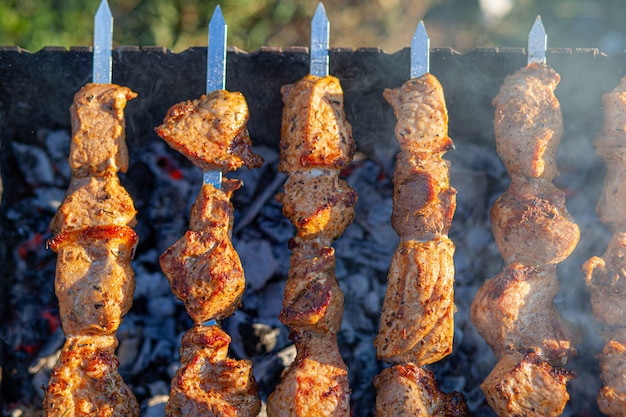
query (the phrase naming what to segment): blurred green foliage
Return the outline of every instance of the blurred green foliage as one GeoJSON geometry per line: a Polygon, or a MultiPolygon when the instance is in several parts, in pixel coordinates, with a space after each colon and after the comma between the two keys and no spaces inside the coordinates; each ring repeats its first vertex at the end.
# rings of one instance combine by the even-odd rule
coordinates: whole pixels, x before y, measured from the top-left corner
{"type": "MultiPolygon", "coordinates": [[[[626,45],[624,26],[626,19],[626,2],[621,0],[349,0],[325,0],[325,5],[331,24],[331,47],[378,47],[388,52],[394,52],[409,45],[411,36],[419,20],[424,20],[431,39],[431,47],[451,47],[462,52],[477,47],[525,46],[527,34],[536,16],[541,15],[548,34],[550,47],[576,48],[598,48],[610,54],[621,52],[626,45]],[[511,6],[509,12],[501,18],[489,18],[485,8],[487,4],[495,5],[502,4],[511,6]]],[[[217,4],[220,4],[229,28],[228,44],[250,52],[264,45],[281,47],[295,45],[308,46],[310,21],[318,1],[289,0],[109,0],[115,22],[114,39],[115,45],[157,45],[180,51],[192,46],[206,46],[207,25],[217,4]]],[[[93,16],[101,0],[1,0],[0,5],[0,45],[17,45],[35,52],[45,46],[83,46],[92,44],[93,16]]]]}

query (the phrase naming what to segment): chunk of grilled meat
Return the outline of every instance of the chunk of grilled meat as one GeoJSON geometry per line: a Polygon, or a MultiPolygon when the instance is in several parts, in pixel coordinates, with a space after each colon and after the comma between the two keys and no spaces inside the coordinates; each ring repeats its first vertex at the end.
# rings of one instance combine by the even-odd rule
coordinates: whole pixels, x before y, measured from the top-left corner
{"type": "Polygon", "coordinates": [[[254,168],[261,166],[264,161],[261,157],[253,153],[251,149],[252,145],[246,125],[249,118],[249,112],[245,98],[241,93],[222,90],[217,90],[192,101],[188,101],[176,104],[169,109],[162,125],[155,129],[156,133],[172,147],[184,155],[196,166],[204,171],[233,171],[243,166],[254,168]]]}
{"type": "Polygon", "coordinates": [[[448,135],[448,115],[443,88],[437,78],[431,74],[427,73],[420,77],[406,81],[399,89],[385,89],[383,93],[386,100],[392,105],[397,121],[395,127],[395,135],[401,149],[413,155],[422,153],[433,156],[444,153],[452,147],[452,142],[448,135]]]}
{"type": "Polygon", "coordinates": [[[614,233],[602,257],[593,257],[582,266],[586,277],[586,283],[590,291],[592,310],[596,319],[606,326],[617,328],[626,326],[626,232],[614,233]]]}
{"type": "Polygon", "coordinates": [[[605,345],[602,351],[598,356],[601,373],[600,375],[603,385],[599,391],[597,400],[600,411],[608,416],[617,417],[622,417],[626,416],[626,385],[624,379],[626,372],[626,328],[622,327],[618,329],[605,332],[605,345]]]}
{"type": "Polygon", "coordinates": [[[566,206],[565,193],[554,186],[549,180],[537,179],[530,180],[526,178],[514,176],[508,190],[496,200],[491,210],[491,223],[495,241],[506,263],[520,261],[526,265],[541,264],[556,264],[562,262],[573,252],[580,238],[580,229],[568,212],[566,206]]]}
{"type": "Polygon", "coordinates": [[[569,398],[566,388],[566,383],[575,377],[574,372],[561,368],[554,368],[537,354],[532,352],[525,355],[520,353],[505,354],[481,385],[482,389],[491,408],[500,416],[549,417],[556,417],[561,415],[569,398]]]}
{"type": "Polygon", "coordinates": [[[343,94],[339,80],[332,76],[320,77],[309,74],[293,84],[284,85],[281,89],[284,106],[283,110],[280,148],[281,158],[278,168],[284,172],[291,172],[306,169],[318,168],[339,170],[347,166],[350,162],[356,150],[356,145],[352,137],[352,129],[346,118],[343,105],[343,94]]]}
{"type": "Polygon", "coordinates": [[[560,80],[560,75],[544,64],[532,63],[506,78],[493,102],[495,109],[494,127],[496,138],[496,150],[510,173],[533,178],[553,179],[559,174],[555,160],[563,132],[563,122],[559,101],[553,93],[560,80]]]}
{"type": "MultiPolygon", "coordinates": [[[[449,183],[449,162],[440,157],[448,146],[434,150],[430,153],[413,153],[405,150],[397,155],[394,177],[393,213],[391,219],[392,225],[402,240],[428,241],[436,239],[441,236],[447,236],[456,208],[456,191],[449,183]]],[[[450,148],[452,143],[450,139],[450,148]]]]}
{"type": "Polygon", "coordinates": [[[174,294],[184,302],[188,313],[196,324],[213,319],[223,319],[233,314],[238,307],[245,288],[245,278],[240,259],[230,240],[232,229],[234,210],[230,200],[233,191],[239,188],[242,183],[238,180],[224,180],[222,191],[209,184],[203,184],[201,191],[191,210],[190,221],[190,229],[173,245],[166,250],[160,257],[161,268],[170,282],[174,294]]]}
{"type": "Polygon", "coordinates": [[[602,257],[594,256],[583,265],[586,283],[590,291],[592,310],[597,320],[605,326],[603,333],[605,344],[604,348],[598,356],[600,364],[602,386],[597,399],[600,410],[605,414],[612,417],[626,417],[626,333],[626,141],[626,76],[614,90],[603,95],[604,118],[601,132],[593,139],[597,154],[604,159],[607,168],[603,190],[596,208],[599,218],[613,234],[602,257]]]}
{"type": "Polygon", "coordinates": [[[284,373],[278,386],[268,399],[267,406],[268,417],[298,416],[303,417],[347,417],[349,413],[349,389],[348,370],[340,355],[337,345],[336,334],[332,333],[320,334],[305,332],[292,332],[291,337],[297,347],[297,355],[294,361],[284,373]]]}
{"type": "Polygon", "coordinates": [[[80,335],[68,337],[64,345],[57,363],[53,369],[45,394],[44,405],[46,416],[51,417],[84,416],[109,417],[122,417],[139,416],[139,406],[129,387],[124,383],[117,370],[119,363],[114,354],[117,345],[117,341],[114,335],[80,335]]]}
{"type": "Polygon", "coordinates": [[[72,140],[70,146],[69,164],[74,177],[83,177],[89,175],[99,175],[106,171],[119,171],[126,172],[128,167],[128,151],[125,139],[125,120],[123,111],[128,101],[138,96],[128,88],[112,84],[96,84],[88,83],[75,94],[73,103],[70,108],[72,129],[72,140]]]}
{"type": "Polygon", "coordinates": [[[99,176],[72,177],[65,198],[56,213],[51,223],[51,231],[56,234],[61,232],[96,226],[125,226],[134,227],[136,223],[136,212],[132,198],[121,184],[117,175],[112,172],[106,172],[99,176]]]}
{"type": "Polygon", "coordinates": [[[463,396],[456,392],[445,394],[441,392],[432,372],[413,363],[407,363],[400,365],[395,365],[385,369],[372,380],[376,391],[375,416],[380,417],[469,417],[469,409],[463,396]]]}
{"type": "Polygon", "coordinates": [[[506,266],[496,277],[486,280],[477,292],[470,311],[472,322],[499,359],[513,351],[523,352],[530,349],[541,353],[542,357],[554,366],[564,365],[568,357],[576,353],[575,345],[582,340],[580,334],[573,324],[563,319],[553,302],[554,298],[559,290],[559,283],[556,274],[556,265],[526,265],[516,262],[506,266]]]}
{"type": "Polygon", "coordinates": [[[453,296],[454,268],[453,259],[454,245],[447,237],[426,242],[410,241],[401,241],[392,259],[388,277],[388,285],[381,315],[379,332],[374,341],[379,359],[392,364],[413,363],[420,367],[438,361],[451,353],[454,330],[453,316],[455,311],[453,296]]]}
{"type": "Polygon", "coordinates": [[[254,417],[260,412],[261,406],[256,383],[252,375],[252,363],[248,360],[235,360],[227,357],[230,337],[217,326],[193,326],[183,337],[180,350],[182,366],[172,380],[172,387],[169,400],[166,406],[166,416],[171,417],[254,417]]]}
{"type": "Polygon", "coordinates": [[[115,334],[122,320],[132,305],[135,283],[131,262],[137,242],[137,236],[131,228],[123,226],[101,227],[88,228],[62,233],[50,241],[49,247],[57,253],[57,260],[55,282],[55,291],[59,300],[60,316],[64,332],[68,335],[94,335],[115,334]]]}
{"type": "Polygon", "coordinates": [[[356,192],[348,186],[346,182],[338,177],[338,173],[333,170],[328,171],[318,170],[312,173],[308,170],[291,172],[284,186],[284,191],[276,195],[276,200],[282,204],[284,214],[296,227],[296,236],[304,240],[318,240],[321,247],[328,246],[351,224],[354,218],[354,209],[357,199],[356,192]]]}

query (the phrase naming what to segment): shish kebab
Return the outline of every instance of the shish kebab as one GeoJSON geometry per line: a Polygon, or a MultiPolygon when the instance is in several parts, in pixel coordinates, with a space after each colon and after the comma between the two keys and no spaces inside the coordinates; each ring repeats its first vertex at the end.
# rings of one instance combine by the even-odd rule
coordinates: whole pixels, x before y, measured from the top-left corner
{"type": "Polygon", "coordinates": [[[44,408],[47,416],[139,416],[139,406],[136,399],[118,372],[119,362],[115,354],[117,344],[116,331],[132,304],[134,288],[134,275],[131,264],[138,238],[133,229],[136,211],[131,197],[121,185],[117,173],[128,169],[128,152],[125,140],[125,121],[123,111],[127,101],[137,96],[132,90],[111,83],[113,19],[106,0],[102,0],[95,16],[92,83],[88,83],[77,92],[71,107],[72,135],[69,158],[71,173],[70,186],[51,224],[51,229],[55,236],[49,243],[49,247],[57,253],[55,291],[59,300],[60,316],[66,340],[45,391],[44,408]]]}
{"type": "Polygon", "coordinates": [[[429,38],[421,21],[414,34],[411,46],[410,77],[400,88],[384,90],[384,97],[393,107],[397,120],[395,132],[400,148],[395,167],[392,224],[400,237],[400,242],[391,262],[378,334],[374,341],[378,358],[391,364],[372,380],[377,392],[375,409],[376,417],[415,416],[469,416],[469,410],[464,397],[459,393],[446,394],[440,391],[432,371],[422,367],[446,357],[452,350],[454,327],[453,317],[455,310],[453,284],[454,280],[453,243],[447,236],[456,207],[456,191],[449,183],[449,162],[441,158],[443,154],[454,146],[448,134],[448,116],[442,87],[436,77],[429,72],[429,38]]]}
{"type": "Polygon", "coordinates": [[[495,108],[494,126],[497,151],[512,179],[508,190],[496,200],[491,210],[491,222],[495,240],[505,263],[503,270],[495,277],[487,280],[478,291],[471,305],[471,320],[499,359],[496,366],[480,386],[489,404],[499,416],[560,416],[569,398],[565,384],[576,375],[563,367],[576,352],[575,346],[581,339],[575,326],[563,318],[552,301],[560,289],[555,267],[572,253],[580,237],[579,228],[567,211],[565,193],[551,182],[558,174],[556,156],[563,131],[563,121],[559,102],[553,93],[561,77],[546,64],[546,33],[538,16],[529,34],[528,51],[528,65],[507,77],[493,101],[495,108]]]}
{"type": "Polygon", "coordinates": [[[282,117],[279,170],[288,174],[283,191],[275,197],[282,205],[283,214],[296,226],[296,234],[288,244],[292,251],[280,319],[291,330],[290,337],[295,343],[297,354],[292,364],[284,371],[280,382],[268,399],[267,412],[269,417],[349,416],[349,390],[348,371],[339,351],[337,339],[343,312],[343,295],[335,276],[335,255],[331,244],[353,220],[357,194],[339,176],[340,171],[350,163],[356,148],[343,106],[343,94],[338,78],[329,75],[328,63],[329,24],[324,8],[320,2],[312,22],[310,61],[310,73],[295,83],[283,86],[281,90],[284,106],[282,117]]]}
{"type": "Polygon", "coordinates": [[[604,327],[601,334],[604,340],[604,347],[598,356],[600,368],[600,378],[603,384],[597,396],[597,403],[601,412],[612,417],[626,417],[626,217],[626,76],[614,90],[603,95],[602,99],[604,110],[602,129],[593,141],[597,154],[605,160],[607,171],[601,196],[596,206],[596,210],[600,219],[613,234],[603,255],[591,257],[583,266],[585,281],[590,290],[592,310],[595,317],[604,327]]]}
{"type": "Polygon", "coordinates": [[[241,167],[256,168],[263,164],[263,159],[252,152],[252,145],[246,125],[250,115],[242,93],[225,91],[226,41],[227,27],[218,4],[209,25],[206,94],[195,100],[176,104],[169,109],[162,125],[155,129],[156,133],[174,149],[180,152],[204,172],[201,190],[191,210],[189,230],[160,256],[160,264],[176,296],[182,300],[195,325],[183,336],[180,350],[182,366],[172,378],[170,396],[166,406],[166,415],[186,417],[214,416],[251,417],[259,413],[261,406],[251,361],[231,359],[227,355],[231,339],[220,327],[218,321],[230,316],[239,307],[245,286],[245,278],[240,259],[231,242],[234,208],[230,200],[232,193],[243,185],[240,180],[222,178],[222,173],[235,170],[241,167]]]}

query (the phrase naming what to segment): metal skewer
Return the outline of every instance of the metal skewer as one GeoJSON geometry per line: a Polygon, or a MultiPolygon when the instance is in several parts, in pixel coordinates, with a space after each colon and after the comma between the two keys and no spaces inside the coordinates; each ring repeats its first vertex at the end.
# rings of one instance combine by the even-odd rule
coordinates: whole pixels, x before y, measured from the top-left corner
{"type": "Polygon", "coordinates": [[[316,76],[325,77],[329,75],[329,22],[323,5],[320,1],[318,5],[311,23],[311,35],[310,58],[310,74],[316,76]]]}
{"type": "Polygon", "coordinates": [[[547,36],[540,16],[537,17],[529,33],[528,40],[528,64],[534,63],[546,64],[547,36]]]}
{"type": "MultiPolygon", "coordinates": [[[[206,72],[206,92],[207,94],[213,91],[225,89],[226,68],[227,28],[220,6],[217,5],[208,27],[207,69],[206,72]]],[[[211,185],[218,189],[221,189],[222,177],[222,171],[204,171],[203,176],[203,183],[211,185]]]]}
{"type": "Polygon", "coordinates": [[[102,0],[94,17],[94,36],[93,59],[92,82],[98,84],[110,84],[112,75],[112,47],[113,25],[113,18],[108,4],[106,0],[102,0]]]}
{"type": "Polygon", "coordinates": [[[429,72],[430,54],[430,40],[426,31],[423,21],[420,21],[413,36],[411,44],[410,61],[410,77],[411,79],[420,77],[429,72]]]}
{"type": "MultiPolygon", "coordinates": [[[[225,89],[226,73],[227,31],[227,27],[220,6],[217,5],[208,27],[207,67],[206,72],[206,93],[225,89]]],[[[203,171],[203,183],[211,185],[217,189],[221,189],[222,177],[222,171],[217,170],[213,171],[203,171]]],[[[205,326],[215,326],[219,323],[214,319],[201,323],[205,326]]]]}

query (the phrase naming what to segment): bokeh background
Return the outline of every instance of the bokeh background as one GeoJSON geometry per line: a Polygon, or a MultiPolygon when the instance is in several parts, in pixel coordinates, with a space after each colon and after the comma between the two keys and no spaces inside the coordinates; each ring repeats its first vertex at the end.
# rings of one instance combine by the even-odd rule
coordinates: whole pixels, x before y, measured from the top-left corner
{"type": "MultiPolygon", "coordinates": [[[[423,20],[431,38],[431,47],[450,47],[460,52],[482,47],[525,47],[529,29],[538,13],[543,19],[551,48],[596,48],[608,55],[622,53],[626,47],[626,0],[324,0],[331,26],[331,47],[377,47],[391,54],[409,45],[412,34],[419,20],[423,20]]],[[[218,2],[229,27],[228,45],[251,52],[262,46],[305,46],[309,44],[310,20],[318,3],[314,0],[108,0],[115,19],[114,45],[162,46],[177,52],[192,46],[206,46],[206,27],[218,2]]],[[[101,0],[1,0],[0,5],[0,45],[17,45],[34,53],[45,46],[83,46],[92,44],[93,16],[101,0]]]]}

